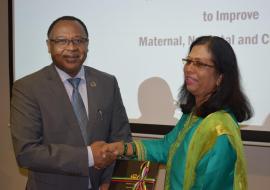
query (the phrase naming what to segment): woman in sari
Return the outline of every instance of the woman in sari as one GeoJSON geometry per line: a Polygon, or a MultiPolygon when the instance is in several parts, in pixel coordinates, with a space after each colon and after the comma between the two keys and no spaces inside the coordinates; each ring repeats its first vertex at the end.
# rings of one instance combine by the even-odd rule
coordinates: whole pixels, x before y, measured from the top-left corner
{"type": "Polygon", "coordinates": [[[129,143],[118,142],[107,145],[107,149],[113,151],[117,154],[134,158],[138,160],[149,160],[166,164],[166,169],[165,190],[188,190],[203,189],[212,190],[233,189],[238,190],[247,189],[247,182],[246,165],[243,151],[243,147],[238,123],[249,119],[252,115],[252,109],[246,97],[241,89],[239,71],[235,54],[232,48],[228,42],[221,38],[216,36],[203,36],[198,38],[191,44],[188,56],[182,60],[184,65],[184,83],[179,94],[179,105],[183,113],[181,118],[174,129],[161,139],[149,140],[140,140],[129,143]]]}

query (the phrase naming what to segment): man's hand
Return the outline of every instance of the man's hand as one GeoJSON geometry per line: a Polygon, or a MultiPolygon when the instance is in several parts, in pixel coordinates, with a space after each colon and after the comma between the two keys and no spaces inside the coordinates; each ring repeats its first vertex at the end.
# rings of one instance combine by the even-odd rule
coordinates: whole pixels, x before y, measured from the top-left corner
{"type": "Polygon", "coordinates": [[[90,145],[92,152],[94,160],[94,167],[98,169],[101,169],[106,167],[111,164],[115,159],[116,161],[117,156],[111,152],[106,150],[108,149],[103,146],[107,144],[103,141],[99,141],[95,142],[90,145]]]}
{"type": "Polygon", "coordinates": [[[114,154],[116,156],[123,155],[124,149],[124,142],[122,141],[118,142],[117,142],[106,144],[103,146],[103,151],[106,152],[110,152],[114,154]]]}
{"type": "Polygon", "coordinates": [[[99,190],[108,190],[110,185],[109,183],[104,183],[100,186],[99,190]]]}

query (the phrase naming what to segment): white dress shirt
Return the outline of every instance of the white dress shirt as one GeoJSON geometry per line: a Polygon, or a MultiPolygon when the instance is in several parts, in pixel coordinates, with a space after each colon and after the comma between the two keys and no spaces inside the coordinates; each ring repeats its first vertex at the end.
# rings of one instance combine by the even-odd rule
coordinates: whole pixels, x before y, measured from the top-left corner
{"type": "MultiPolygon", "coordinates": [[[[85,108],[88,116],[88,102],[86,84],[86,82],[84,68],[83,64],[79,72],[74,78],[80,78],[81,80],[79,84],[78,89],[83,100],[85,108]]],[[[56,69],[64,85],[70,100],[71,101],[73,89],[72,85],[68,82],[68,79],[71,78],[70,75],[69,75],[62,70],[55,66],[56,69]]],[[[88,163],[89,167],[93,166],[94,165],[94,161],[92,151],[90,146],[87,146],[88,154],[88,163]]]]}

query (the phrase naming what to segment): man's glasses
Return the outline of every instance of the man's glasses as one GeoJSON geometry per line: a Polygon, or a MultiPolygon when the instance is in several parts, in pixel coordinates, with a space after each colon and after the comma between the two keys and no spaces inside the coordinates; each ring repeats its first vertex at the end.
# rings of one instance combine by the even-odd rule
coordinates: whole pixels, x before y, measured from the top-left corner
{"type": "Polygon", "coordinates": [[[206,64],[200,61],[196,60],[194,60],[183,58],[182,61],[183,64],[186,65],[190,65],[191,63],[196,67],[200,69],[200,68],[204,68],[208,67],[211,68],[215,68],[215,66],[213,65],[206,64]]]}
{"type": "Polygon", "coordinates": [[[84,45],[87,41],[88,43],[88,38],[76,38],[74,39],[49,39],[49,41],[53,42],[55,45],[62,46],[62,47],[67,46],[71,43],[75,46],[79,46],[84,45]]]}

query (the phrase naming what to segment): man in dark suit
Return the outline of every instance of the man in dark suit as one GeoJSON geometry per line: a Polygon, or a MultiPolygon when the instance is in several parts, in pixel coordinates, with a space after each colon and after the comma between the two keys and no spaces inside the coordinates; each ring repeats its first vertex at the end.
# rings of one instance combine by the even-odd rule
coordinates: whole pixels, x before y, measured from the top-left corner
{"type": "Polygon", "coordinates": [[[115,157],[108,152],[102,152],[102,146],[107,142],[120,141],[131,141],[131,133],[125,109],[123,105],[118,85],[115,77],[87,66],[82,66],[87,56],[88,46],[88,32],[84,23],[77,18],[70,16],[64,16],[54,21],[51,25],[48,31],[48,38],[47,43],[48,49],[54,63],[38,71],[15,82],[13,88],[11,106],[11,130],[16,158],[19,166],[29,169],[27,185],[26,189],[33,190],[85,190],[89,189],[96,190],[100,189],[103,190],[108,189],[113,168],[112,162],[115,157]],[[75,78],[79,79],[79,84],[78,88],[80,99],[83,103],[83,109],[86,116],[86,124],[83,130],[80,124],[80,117],[73,105],[73,98],[75,88],[69,80],[75,78]]]}

